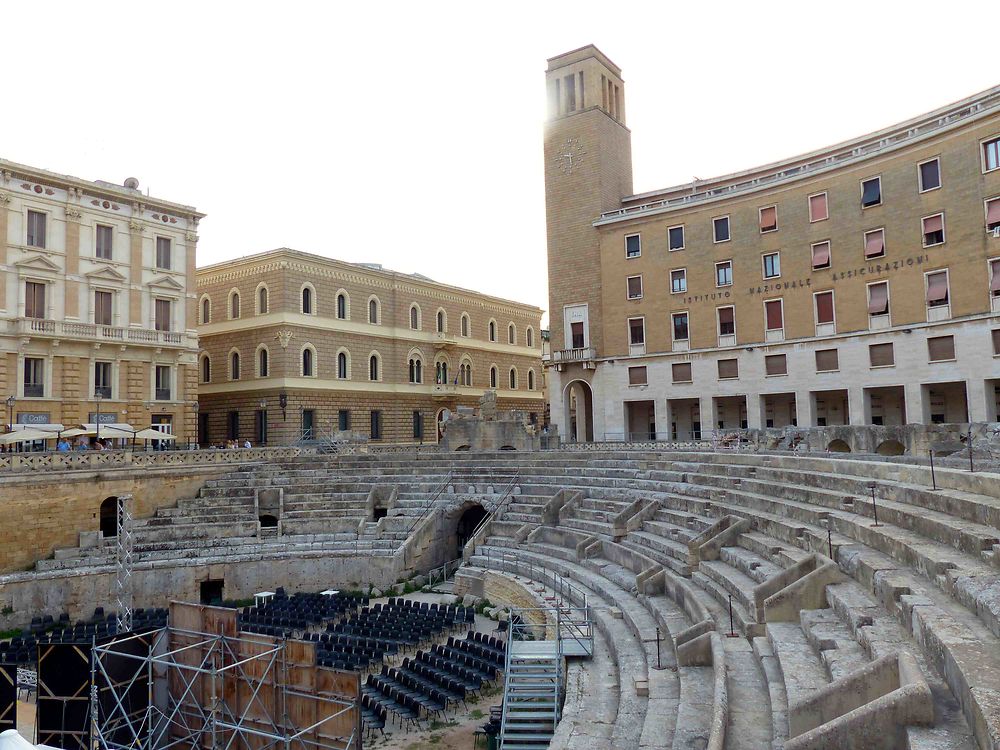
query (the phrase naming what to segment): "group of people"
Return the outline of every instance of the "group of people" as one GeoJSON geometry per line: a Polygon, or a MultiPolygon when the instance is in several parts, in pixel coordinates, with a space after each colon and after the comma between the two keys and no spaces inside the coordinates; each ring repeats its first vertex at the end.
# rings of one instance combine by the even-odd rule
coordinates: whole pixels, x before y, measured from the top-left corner
{"type": "Polygon", "coordinates": [[[83,436],[79,436],[73,444],[70,440],[64,437],[60,437],[56,447],[57,451],[65,453],[75,451],[97,450],[98,451],[112,450],[113,446],[110,440],[106,440],[95,439],[92,444],[88,439],[83,436]]]}
{"type": "MultiPolygon", "coordinates": [[[[226,449],[252,448],[251,440],[247,439],[241,445],[238,440],[232,439],[234,440],[227,440],[224,445],[219,447],[226,449]]],[[[214,445],[210,447],[215,450],[217,446],[214,445]]]]}

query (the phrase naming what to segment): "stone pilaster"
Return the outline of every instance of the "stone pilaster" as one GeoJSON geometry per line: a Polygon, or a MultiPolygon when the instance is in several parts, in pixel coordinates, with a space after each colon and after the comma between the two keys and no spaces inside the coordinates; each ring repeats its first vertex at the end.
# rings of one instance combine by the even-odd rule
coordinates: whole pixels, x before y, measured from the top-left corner
{"type": "Polygon", "coordinates": [[[66,235],[65,256],[65,270],[66,274],[65,285],[64,312],[66,320],[85,320],[86,314],[81,315],[80,300],[80,283],[77,279],[80,271],[80,222],[82,214],[79,208],[72,204],[68,204],[65,211],[66,215],[65,231],[66,235]]]}
{"type": "MultiPolygon", "coordinates": [[[[0,191],[0,266],[7,264],[8,218],[8,207],[10,203],[10,197],[6,192],[0,191]]],[[[6,277],[0,280],[0,309],[6,309],[6,277]]]]}
{"type": "Polygon", "coordinates": [[[129,222],[130,234],[130,286],[129,323],[134,326],[147,327],[142,316],[143,253],[143,235],[145,228],[141,220],[134,218],[129,222]]]}
{"type": "Polygon", "coordinates": [[[196,250],[198,237],[195,231],[190,231],[185,234],[186,242],[186,273],[185,284],[187,297],[185,311],[185,329],[195,330],[197,325],[197,307],[198,303],[196,289],[196,250]]]}

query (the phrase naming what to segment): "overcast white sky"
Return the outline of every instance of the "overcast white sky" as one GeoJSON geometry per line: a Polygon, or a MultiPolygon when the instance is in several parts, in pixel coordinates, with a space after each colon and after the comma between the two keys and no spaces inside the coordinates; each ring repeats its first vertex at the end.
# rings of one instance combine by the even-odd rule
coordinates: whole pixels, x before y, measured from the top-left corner
{"type": "Polygon", "coordinates": [[[995,41],[996,3],[853,2],[518,2],[184,2],[163,3],[7,3],[3,12],[7,40],[0,156],[63,173],[118,182],[131,175],[158,197],[194,205],[209,215],[200,226],[199,266],[283,245],[345,260],[368,262],[547,307],[542,147],[545,60],[592,41],[624,70],[636,193],[750,167],[866,133],[1000,83],[995,41]]]}

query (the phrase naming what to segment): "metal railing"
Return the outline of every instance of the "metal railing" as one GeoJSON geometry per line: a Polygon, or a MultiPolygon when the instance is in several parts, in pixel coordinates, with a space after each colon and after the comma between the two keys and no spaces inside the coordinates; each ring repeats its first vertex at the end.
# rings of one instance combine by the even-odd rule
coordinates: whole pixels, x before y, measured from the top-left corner
{"type": "Polygon", "coordinates": [[[428,586],[433,586],[439,583],[443,583],[449,579],[458,569],[463,564],[464,560],[462,557],[449,561],[442,565],[429,571],[426,575],[428,580],[428,586]]]}
{"type": "Polygon", "coordinates": [[[423,521],[432,510],[436,502],[445,491],[450,484],[453,478],[453,471],[449,471],[444,480],[428,501],[422,508],[420,513],[407,529],[406,533],[409,536],[417,525],[423,521]]]}
{"type": "MultiPolygon", "coordinates": [[[[515,484],[519,477],[519,471],[515,471],[509,478],[500,497],[475,529],[463,549],[463,559],[469,555],[474,554],[476,545],[483,540],[479,537],[484,537],[486,531],[502,514],[511,501],[515,484]]],[[[493,474],[492,469],[489,474],[493,474]]]]}
{"type": "Polygon", "coordinates": [[[522,575],[546,585],[555,593],[558,607],[564,608],[567,603],[577,608],[589,609],[588,596],[586,591],[574,585],[565,577],[532,559],[525,559],[514,553],[501,548],[486,547],[484,553],[489,568],[522,575]]]}

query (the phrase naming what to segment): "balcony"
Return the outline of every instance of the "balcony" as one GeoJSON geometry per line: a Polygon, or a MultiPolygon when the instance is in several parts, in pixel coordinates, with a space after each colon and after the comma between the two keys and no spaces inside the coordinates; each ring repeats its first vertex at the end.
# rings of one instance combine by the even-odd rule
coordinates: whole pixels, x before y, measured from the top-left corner
{"type": "Polygon", "coordinates": [[[448,399],[456,397],[458,394],[459,388],[457,384],[451,383],[447,383],[445,384],[435,384],[433,387],[432,394],[434,399],[448,399]]]}
{"type": "Polygon", "coordinates": [[[585,362],[596,358],[596,350],[592,347],[576,348],[572,349],[556,350],[552,352],[552,362],[556,364],[579,362],[585,362]]]}
{"type": "Polygon", "coordinates": [[[124,344],[129,343],[162,346],[194,346],[194,341],[189,342],[185,333],[139,328],[111,326],[30,318],[20,318],[8,321],[8,332],[15,335],[64,339],[81,339],[124,344]]]}
{"type": "Polygon", "coordinates": [[[434,345],[435,349],[446,349],[454,347],[457,342],[455,336],[445,332],[436,332],[434,339],[434,345]]]}

